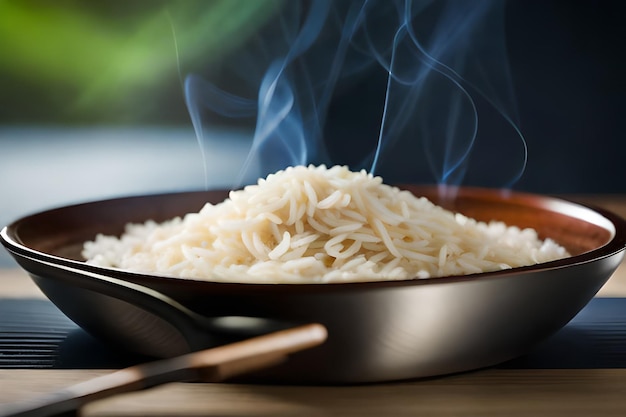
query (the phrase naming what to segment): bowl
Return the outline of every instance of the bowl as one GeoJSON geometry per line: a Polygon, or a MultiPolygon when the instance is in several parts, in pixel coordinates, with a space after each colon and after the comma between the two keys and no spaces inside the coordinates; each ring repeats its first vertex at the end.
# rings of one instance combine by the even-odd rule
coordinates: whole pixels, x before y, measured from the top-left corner
{"type": "MultiPolygon", "coordinates": [[[[467,187],[445,188],[434,186],[405,185],[401,187],[444,207],[483,221],[497,220],[524,228],[531,227],[537,230],[541,238],[552,238],[572,253],[571,257],[537,265],[469,275],[409,280],[318,284],[274,284],[228,283],[156,276],[84,264],[80,254],[82,243],[99,233],[119,235],[128,222],[162,221],[190,212],[197,212],[207,201],[217,203],[228,196],[228,190],[201,191],[125,197],[68,206],[45,211],[18,219],[0,232],[2,243],[48,297],[69,317],[94,336],[128,350],[152,356],[170,356],[180,353],[177,349],[163,349],[163,343],[149,340],[156,310],[144,315],[131,314],[136,289],[142,288],[164,297],[197,314],[208,317],[248,317],[287,323],[321,323],[328,329],[328,339],[322,346],[297,354],[288,362],[258,375],[259,380],[305,383],[363,383],[436,376],[491,366],[527,353],[536,345],[563,327],[588,303],[621,263],[626,245],[626,225],[623,219],[607,210],[553,197],[510,191],[467,187]],[[121,290],[112,292],[95,284],[109,278],[119,283],[121,290]],[[149,335],[141,342],[130,336],[139,330],[149,335]],[[75,273],[68,274],[64,267],[70,267],[75,273]]],[[[167,333],[159,333],[159,339],[175,339],[167,333]]]]}

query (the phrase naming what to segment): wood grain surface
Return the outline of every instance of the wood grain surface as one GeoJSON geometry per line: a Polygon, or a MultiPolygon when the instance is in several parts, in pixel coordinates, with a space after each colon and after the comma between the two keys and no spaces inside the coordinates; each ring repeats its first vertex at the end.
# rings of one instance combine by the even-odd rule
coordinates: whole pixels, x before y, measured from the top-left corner
{"type": "MultiPolygon", "coordinates": [[[[623,416],[626,411],[626,369],[509,370],[490,369],[426,380],[358,386],[332,387],[310,386],[275,386],[232,384],[174,383],[138,393],[125,394],[89,404],[83,410],[86,416],[288,416],[508,416],[623,416]]],[[[108,372],[88,370],[5,370],[0,372],[0,401],[24,400],[108,372]]]]}

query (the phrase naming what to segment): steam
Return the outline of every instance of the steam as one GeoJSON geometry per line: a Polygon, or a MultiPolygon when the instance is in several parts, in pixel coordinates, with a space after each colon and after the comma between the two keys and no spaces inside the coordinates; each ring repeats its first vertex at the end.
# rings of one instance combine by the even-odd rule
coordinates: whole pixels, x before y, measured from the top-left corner
{"type": "MultiPolygon", "coordinates": [[[[231,118],[256,119],[252,145],[237,186],[245,185],[287,166],[312,163],[345,164],[332,156],[331,147],[354,146],[361,157],[350,164],[352,170],[365,169],[375,174],[393,170],[411,173],[413,166],[426,165],[432,177],[419,181],[458,185],[468,178],[483,185],[510,186],[522,175],[526,162],[526,143],[517,125],[511,78],[507,63],[504,27],[504,2],[496,0],[350,1],[318,0],[310,2],[286,1],[279,16],[252,43],[250,48],[231,58],[235,80],[258,94],[247,97],[227,91],[194,74],[185,79],[185,93],[191,118],[203,152],[208,139],[203,136],[204,113],[231,118]],[[360,76],[364,78],[377,71],[385,72],[384,95],[378,104],[378,129],[357,142],[341,143],[325,141],[324,130],[333,97],[360,76]],[[397,154],[406,150],[412,153],[415,165],[397,167],[397,154]],[[493,165],[492,173],[486,179],[473,174],[472,164],[493,165]]],[[[354,103],[357,112],[361,103],[354,103]]]]}

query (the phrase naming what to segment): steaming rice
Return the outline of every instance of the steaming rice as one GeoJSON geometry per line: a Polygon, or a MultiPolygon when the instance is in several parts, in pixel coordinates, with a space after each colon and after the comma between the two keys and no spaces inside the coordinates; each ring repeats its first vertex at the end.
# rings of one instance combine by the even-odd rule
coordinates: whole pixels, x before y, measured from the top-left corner
{"type": "Polygon", "coordinates": [[[285,169],[240,190],[231,192],[228,199],[216,205],[207,203],[200,211],[159,224],[149,221],[144,224],[128,224],[121,238],[100,235],[84,245],[83,255],[90,264],[170,276],[218,281],[289,283],[391,280],[470,274],[535,264],[568,256],[565,249],[549,239],[540,241],[535,230],[518,228],[494,221],[487,224],[447,210],[409,192],[383,184],[382,179],[365,172],[352,172],[342,166],[298,166],[285,169]]]}

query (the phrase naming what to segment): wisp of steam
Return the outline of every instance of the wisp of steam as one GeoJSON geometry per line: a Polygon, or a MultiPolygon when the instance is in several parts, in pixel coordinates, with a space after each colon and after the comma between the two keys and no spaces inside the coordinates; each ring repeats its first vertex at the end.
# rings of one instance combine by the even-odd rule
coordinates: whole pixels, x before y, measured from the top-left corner
{"type": "MultiPolygon", "coordinates": [[[[419,178],[421,182],[458,185],[474,172],[472,166],[489,166],[489,177],[475,176],[474,181],[489,182],[496,178],[499,183],[482,185],[510,186],[522,175],[526,161],[526,143],[516,123],[516,109],[506,51],[504,26],[505,2],[497,0],[381,0],[314,0],[283,2],[278,15],[244,48],[227,60],[232,66],[231,79],[255,92],[255,96],[241,96],[218,85],[211,79],[192,74],[185,79],[185,98],[201,148],[210,138],[203,137],[204,115],[212,113],[221,117],[257,119],[250,150],[236,187],[255,182],[259,178],[290,165],[317,164],[346,164],[331,151],[333,147],[351,146],[358,158],[349,162],[351,170],[365,169],[381,176],[391,170],[409,175],[425,166],[432,178],[419,178]],[[355,80],[367,80],[371,75],[372,91],[383,92],[367,96],[374,104],[376,129],[348,140],[329,133],[326,127],[333,98],[355,86],[355,80]],[[401,160],[410,162],[398,167],[398,152],[409,154],[401,160]]],[[[358,115],[362,103],[355,99],[348,110],[358,115]]],[[[351,136],[349,126],[344,135],[351,136]]]]}

